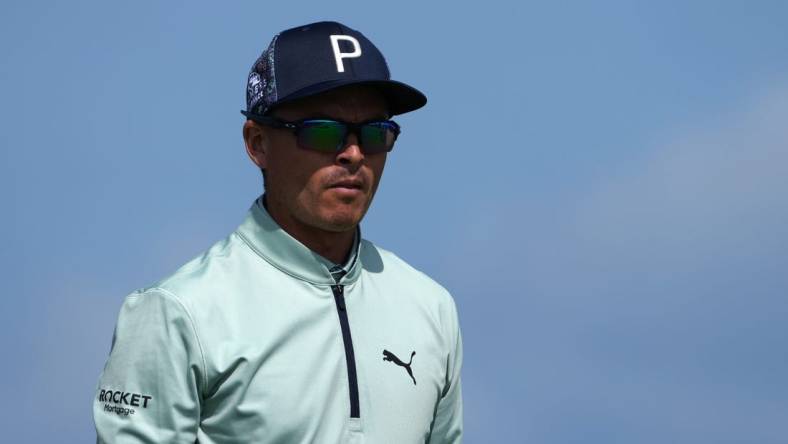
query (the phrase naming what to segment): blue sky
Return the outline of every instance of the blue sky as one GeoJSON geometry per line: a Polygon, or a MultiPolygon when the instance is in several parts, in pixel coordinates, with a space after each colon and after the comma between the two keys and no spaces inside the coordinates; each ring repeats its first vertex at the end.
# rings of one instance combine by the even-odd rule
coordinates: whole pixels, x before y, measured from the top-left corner
{"type": "Polygon", "coordinates": [[[600,443],[782,443],[788,441],[788,353],[788,124],[788,8],[784,2],[416,2],[303,2],[296,6],[263,2],[7,2],[0,6],[0,97],[0,196],[3,201],[1,266],[5,283],[2,311],[3,391],[0,419],[8,442],[86,442],[94,438],[90,411],[95,383],[107,354],[118,309],[124,295],[167,274],[236,227],[261,188],[259,175],[243,152],[241,132],[245,79],[250,65],[277,31],[316,20],[336,19],[365,33],[386,55],[394,77],[418,87],[430,98],[426,109],[398,118],[403,130],[363,229],[366,237],[395,252],[449,288],[458,303],[465,342],[464,391],[468,442],[600,443]]]}

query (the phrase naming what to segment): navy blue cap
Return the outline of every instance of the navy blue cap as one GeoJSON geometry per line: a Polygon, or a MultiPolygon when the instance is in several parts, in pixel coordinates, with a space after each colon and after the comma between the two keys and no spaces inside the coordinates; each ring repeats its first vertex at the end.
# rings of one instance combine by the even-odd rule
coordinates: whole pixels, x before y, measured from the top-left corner
{"type": "Polygon", "coordinates": [[[424,94],[414,88],[403,83],[391,80],[389,70],[384,57],[377,47],[359,32],[337,22],[319,22],[286,30],[275,36],[268,47],[255,62],[249,73],[246,91],[247,111],[240,111],[247,116],[253,114],[264,115],[278,105],[347,85],[368,85],[380,91],[386,99],[390,115],[396,115],[415,110],[425,105],[427,100],[424,94]]]}

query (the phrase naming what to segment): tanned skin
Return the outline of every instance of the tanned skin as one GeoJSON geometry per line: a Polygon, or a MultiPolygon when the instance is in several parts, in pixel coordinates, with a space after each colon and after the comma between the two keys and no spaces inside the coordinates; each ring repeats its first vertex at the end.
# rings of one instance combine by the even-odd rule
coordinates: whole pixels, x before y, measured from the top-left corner
{"type": "MultiPolygon", "coordinates": [[[[325,153],[303,149],[297,145],[295,135],[291,130],[267,127],[248,120],[244,123],[243,132],[247,154],[258,167],[265,170],[266,180],[265,188],[267,209],[272,218],[290,235],[315,252],[335,263],[343,263],[348,256],[353,243],[355,230],[370,206],[384,170],[387,153],[365,154],[361,151],[355,134],[348,135],[344,149],[336,153],[325,153]]],[[[275,109],[272,115],[286,121],[295,121],[308,118],[326,118],[350,122],[357,122],[388,118],[386,103],[381,94],[372,88],[361,86],[349,86],[285,104],[275,109]]]]}

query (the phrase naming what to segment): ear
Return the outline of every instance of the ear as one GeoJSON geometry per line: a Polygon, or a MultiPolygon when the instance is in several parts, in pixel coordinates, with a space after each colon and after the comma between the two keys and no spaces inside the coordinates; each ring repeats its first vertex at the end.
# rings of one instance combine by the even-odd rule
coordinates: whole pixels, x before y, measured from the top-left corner
{"type": "Polygon", "coordinates": [[[268,135],[265,130],[251,120],[247,120],[244,124],[243,129],[243,136],[245,143],[246,151],[249,157],[258,168],[265,169],[267,166],[266,152],[269,145],[268,135]]]}

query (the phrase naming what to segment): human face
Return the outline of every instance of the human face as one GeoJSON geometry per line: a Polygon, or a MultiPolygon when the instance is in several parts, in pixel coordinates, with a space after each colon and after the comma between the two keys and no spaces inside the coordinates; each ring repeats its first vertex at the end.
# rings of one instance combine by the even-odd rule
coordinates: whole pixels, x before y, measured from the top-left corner
{"type": "MultiPolygon", "coordinates": [[[[341,151],[334,153],[326,153],[308,150],[298,147],[295,136],[291,131],[260,126],[259,150],[255,153],[249,152],[254,162],[266,171],[266,196],[269,211],[276,221],[285,228],[300,229],[315,229],[332,232],[343,232],[351,230],[361,221],[373,199],[383,172],[387,153],[364,154],[359,146],[356,134],[349,134],[341,151]]],[[[274,116],[287,122],[310,118],[325,118],[356,123],[376,119],[387,119],[385,99],[375,90],[367,87],[353,86],[338,89],[281,106],[273,112],[274,116]]],[[[250,144],[247,137],[247,150],[250,144]]]]}

